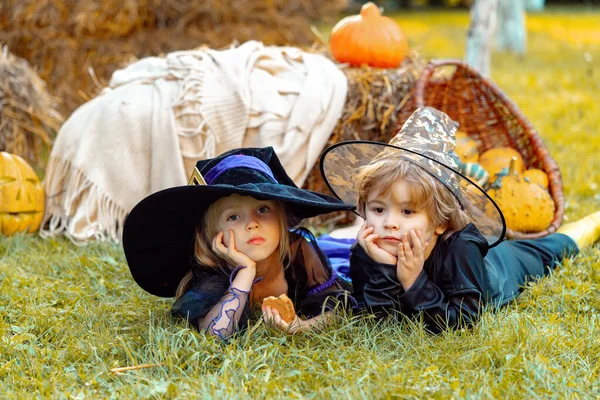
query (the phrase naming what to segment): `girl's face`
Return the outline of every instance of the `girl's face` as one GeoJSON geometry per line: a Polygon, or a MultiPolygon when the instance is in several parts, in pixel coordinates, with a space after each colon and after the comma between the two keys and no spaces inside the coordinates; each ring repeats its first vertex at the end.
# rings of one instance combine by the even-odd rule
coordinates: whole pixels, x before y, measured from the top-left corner
{"type": "Polygon", "coordinates": [[[223,242],[225,246],[230,247],[229,230],[233,230],[237,250],[256,262],[264,260],[273,254],[279,246],[281,233],[280,229],[281,211],[275,202],[266,200],[258,200],[248,196],[232,195],[218,200],[218,215],[216,223],[217,232],[223,231],[224,235],[223,242]]]}
{"type": "Polygon", "coordinates": [[[401,179],[393,183],[388,193],[383,196],[376,187],[371,192],[366,201],[365,217],[368,227],[374,227],[374,233],[380,236],[374,243],[394,256],[398,256],[398,247],[403,233],[408,233],[412,230],[420,230],[424,242],[430,242],[425,251],[425,259],[429,256],[437,240],[438,236],[444,233],[445,228],[441,226],[434,226],[426,211],[411,201],[409,187],[405,180],[401,179]]]}

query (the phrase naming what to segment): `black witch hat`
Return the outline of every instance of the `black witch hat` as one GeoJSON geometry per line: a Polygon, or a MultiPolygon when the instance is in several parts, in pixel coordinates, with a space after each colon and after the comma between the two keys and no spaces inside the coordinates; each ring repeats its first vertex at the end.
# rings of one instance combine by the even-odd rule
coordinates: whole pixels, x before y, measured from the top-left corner
{"type": "Polygon", "coordinates": [[[163,297],[174,297],[179,282],[190,269],[193,258],[194,238],[196,226],[210,205],[221,198],[234,194],[253,197],[260,200],[278,200],[286,204],[286,210],[299,220],[335,211],[352,210],[353,206],[327,195],[298,188],[285,171],[272,147],[260,148],[245,148],[232,150],[212,159],[198,161],[188,185],[175,187],[156,192],[139,202],[132,210],[126,219],[123,232],[123,244],[127,261],[133,277],[140,286],[151,294],[163,297]]]}

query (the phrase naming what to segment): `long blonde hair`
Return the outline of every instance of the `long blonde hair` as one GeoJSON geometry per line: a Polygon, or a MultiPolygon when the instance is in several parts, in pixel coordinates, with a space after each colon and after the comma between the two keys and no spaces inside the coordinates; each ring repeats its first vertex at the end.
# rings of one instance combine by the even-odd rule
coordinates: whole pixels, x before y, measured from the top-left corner
{"type": "Polygon", "coordinates": [[[471,221],[469,217],[463,210],[455,196],[443,184],[420,167],[409,161],[403,159],[389,157],[362,167],[356,179],[355,188],[358,197],[357,206],[362,215],[365,215],[367,199],[374,190],[379,195],[385,196],[389,193],[394,183],[399,180],[404,180],[409,188],[411,201],[415,205],[425,210],[434,226],[443,226],[447,228],[443,236],[445,238],[457,231],[461,230],[471,221]]]}
{"type": "MultiPolygon", "coordinates": [[[[209,206],[203,216],[196,225],[194,241],[194,256],[200,267],[216,269],[226,273],[231,271],[231,267],[219,256],[212,249],[212,240],[217,233],[217,221],[222,211],[220,205],[223,202],[217,201],[209,206]]],[[[274,202],[279,214],[280,241],[276,251],[279,251],[279,262],[284,265],[284,268],[293,260],[295,251],[291,246],[291,234],[290,229],[295,226],[295,220],[291,213],[286,212],[286,208],[282,202],[274,200],[270,200],[274,202]]],[[[192,283],[193,276],[193,272],[191,269],[182,279],[176,291],[176,298],[178,298],[188,290],[192,283]]]]}

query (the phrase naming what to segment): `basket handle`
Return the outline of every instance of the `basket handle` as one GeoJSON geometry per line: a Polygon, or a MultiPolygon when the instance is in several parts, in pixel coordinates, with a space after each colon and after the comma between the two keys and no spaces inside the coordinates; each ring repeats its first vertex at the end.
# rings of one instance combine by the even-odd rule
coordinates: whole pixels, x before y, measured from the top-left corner
{"type": "Polygon", "coordinates": [[[420,77],[417,81],[415,86],[414,91],[415,102],[416,108],[424,106],[424,94],[425,88],[437,68],[444,66],[454,66],[467,69],[471,69],[467,64],[462,61],[458,59],[432,59],[423,70],[420,77]]]}

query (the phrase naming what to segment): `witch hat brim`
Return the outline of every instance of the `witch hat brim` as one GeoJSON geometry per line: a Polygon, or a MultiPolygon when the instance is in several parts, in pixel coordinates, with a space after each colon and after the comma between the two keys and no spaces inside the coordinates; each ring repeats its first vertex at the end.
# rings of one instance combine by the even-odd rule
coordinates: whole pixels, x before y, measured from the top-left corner
{"type": "Polygon", "coordinates": [[[390,144],[370,141],[348,141],[335,144],[326,149],[321,155],[320,162],[321,173],[329,189],[343,202],[357,205],[357,195],[355,186],[356,178],[361,168],[370,164],[375,160],[391,157],[404,159],[422,168],[439,181],[456,196],[464,211],[470,218],[473,223],[487,240],[490,247],[496,246],[503,240],[506,232],[506,226],[504,217],[499,207],[489,195],[480,187],[465,176],[453,168],[441,163],[434,159],[409,149],[390,144]],[[453,180],[442,179],[451,176],[453,180]]]}

